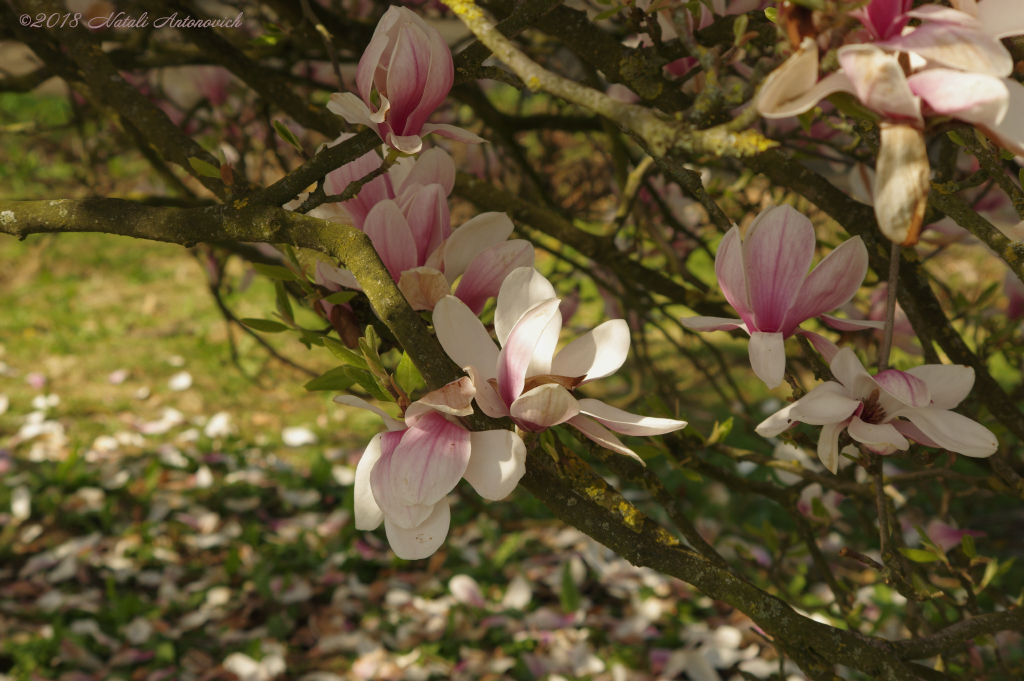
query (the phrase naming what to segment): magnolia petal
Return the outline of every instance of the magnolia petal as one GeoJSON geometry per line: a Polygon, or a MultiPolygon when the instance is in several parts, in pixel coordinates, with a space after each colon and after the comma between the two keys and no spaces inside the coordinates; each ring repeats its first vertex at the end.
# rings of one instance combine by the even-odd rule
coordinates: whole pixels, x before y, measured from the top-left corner
{"type": "Polygon", "coordinates": [[[387,199],[376,205],[367,216],[364,226],[364,230],[394,280],[399,281],[402,272],[415,268],[417,264],[416,246],[411,229],[397,203],[387,199]]]}
{"type": "Polygon", "coordinates": [[[475,399],[478,405],[485,414],[493,418],[498,418],[509,416],[509,410],[498,394],[493,384],[496,383],[496,379],[486,380],[473,365],[468,365],[463,368],[473,382],[476,388],[475,399]]]}
{"type": "Polygon", "coordinates": [[[406,425],[402,420],[397,420],[378,407],[352,395],[338,395],[332,399],[337,403],[370,411],[381,417],[385,425],[389,431],[401,431],[406,429],[406,425]]]}
{"type": "MultiPolygon", "coordinates": [[[[877,44],[884,48],[914,53],[932,63],[978,74],[999,77],[1009,76],[1013,69],[1013,58],[998,39],[984,34],[972,27],[935,21],[927,21],[909,33],[877,44]]],[[[970,20],[969,16],[956,11],[963,19],[970,20]]],[[[955,11],[942,8],[951,13],[955,11]]],[[[1016,11],[1020,12],[1019,5],[1016,11]]]]}
{"type": "Polygon", "coordinates": [[[748,328],[752,328],[753,315],[748,299],[746,277],[742,245],[739,228],[735,225],[725,234],[716,251],[715,264],[716,277],[724,296],[741,317],[744,323],[748,328]]]}
{"type": "Polygon", "coordinates": [[[972,457],[989,457],[998,449],[998,440],[990,430],[978,423],[955,412],[932,407],[907,410],[901,415],[916,426],[939,447],[972,457]]]}
{"type": "Polygon", "coordinates": [[[577,415],[580,411],[580,405],[570,392],[560,385],[549,383],[537,387],[520,395],[511,405],[509,410],[512,417],[525,429],[538,432],[554,425],[560,424],[577,415]]]}
{"type": "Polygon", "coordinates": [[[422,137],[419,135],[407,135],[403,136],[397,135],[388,131],[385,141],[388,145],[404,153],[411,154],[417,154],[422,148],[422,137]]]}
{"type": "Polygon", "coordinates": [[[401,180],[396,188],[396,193],[400,193],[404,186],[415,184],[423,185],[438,184],[443,187],[446,195],[450,195],[454,186],[456,171],[454,162],[449,154],[438,146],[425,151],[415,160],[408,172],[401,180]]]}
{"type": "Polygon", "coordinates": [[[848,396],[848,393],[844,387],[834,382],[827,382],[813,388],[809,393],[799,400],[786,406],[782,409],[767,418],[755,428],[755,432],[764,437],[774,437],[801,421],[794,411],[798,411],[803,400],[810,398],[817,399],[821,397],[820,393],[828,392],[848,396]]]}
{"type": "Polygon", "coordinates": [[[845,74],[838,72],[818,81],[818,48],[813,38],[808,37],[803,39],[800,48],[781,66],[770,74],[759,92],[755,105],[762,116],[771,119],[784,118],[801,114],[809,110],[820,100],[838,91],[854,92],[853,86],[845,74]]]}
{"type": "Polygon", "coordinates": [[[585,398],[579,400],[581,413],[591,417],[613,431],[627,435],[642,436],[658,435],[676,431],[686,427],[687,422],[671,419],[641,416],[629,413],[606,404],[596,399],[585,398]]]}
{"type": "Polygon", "coordinates": [[[929,437],[918,427],[912,423],[901,419],[897,419],[890,422],[899,432],[909,439],[927,447],[943,448],[929,437]]]}
{"type": "Polygon", "coordinates": [[[349,123],[365,125],[380,134],[378,124],[371,119],[372,113],[365,103],[352,93],[333,93],[330,98],[327,107],[331,112],[341,116],[349,123]]]}
{"type": "Polygon", "coordinates": [[[804,321],[839,307],[852,299],[863,282],[868,266],[868,257],[867,250],[860,237],[856,236],[846,241],[824,258],[803,282],[793,304],[786,315],[783,332],[788,335],[804,321]]]}
{"type": "Polygon", "coordinates": [[[413,236],[416,250],[416,263],[425,263],[428,257],[450,234],[450,213],[444,188],[438,184],[423,186],[406,183],[407,191],[400,198],[401,207],[413,236]]]}
{"type": "Polygon", "coordinates": [[[783,335],[781,332],[773,333],[753,332],[748,347],[749,356],[754,373],[771,389],[778,387],[783,382],[786,363],[783,335]]]}
{"type": "Polygon", "coordinates": [[[585,376],[585,382],[605,377],[612,374],[620,368],[627,357],[630,345],[630,333],[628,325],[624,320],[609,320],[573,341],[559,352],[552,361],[550,373],[560,376],[585,376]]]}
{"type": "Polygon", "coordinates": [[[350,270],[338,268],[319,260],[315,276],[322,278],[325,282],[329,282],[339,286],[362,291],[361,287],[350,270]]]}
{"type": "Polygon", "coordinates": [[[498,357],[498,373],[497,378],[500,395],[505,404],[511,406],[521,393],[533,355],[545,332],[549,322],[558,314],[559,299],[553,298],[537,304],[525,313],[512,329],[507,337],[506,342],[498,357]]]}
{"type": "Polygon", "coordinates": [[[478,144],[488,141],[483,138],[462,128],[446,124],[433,124],[427,123],[422,126],[422,135],[435,134],[464,143],[478,144]]]}
{"type": "Polygon", "coordinates": [[[464,477],[483,498],[496,501],[506,498],[515,488],[525,473],[526,447],[519,435],[507,430],[492,430],[471,433],[472,453],[464,477]]]}
{"type": "Polygon", "coordinates": [[[995,126],[1003,121],[1009,109],[1009,91],[1006,83],[1001,78],[977,73],[966,73],[949,69],[929,69],[910,76],[908,82],[912,92],[923,100],[935,113],[950,116],[969,123],[990,126],[995,126]]]}
{"type": "Polygon", "coordinates": [[[837,423],[830,423],[824,425],[819,436],[818,447],[818,456],[820,461],[828,470],[834,474],[838,473],[839,461],[841,454],[839,446],[839,436],[842,430],[848,426],[851,421],[847,419],[837,423]]]}
{"type": "Polygon", "coordinates": [[[465,223],[453,232],[444,245],[443,256],[443,270],[450,283],[454,283],[456,279],[465,273],[475,258],[486,249],[506,241],[515,227],[506,213],[490,212],[478,215],[465,223]]]}
{"type": "Polygon", "coordinates": [[[1024,34],[1024,14],[1020,10],[1019,0],[985,0],[977,5],[977,18],[982,32],[994,38],[999,39],[1011,36],[1024,34]]]}
{"type": "Polygon", "coordinates": [[[951,409],[957,406],[969,393],[975,382],[975,372],[973,368],[965,365],[941,365],[931,364],[911,368],[906,372],[925,382],[931,395],[931,406],[938,409],[951,409]]]}
{"type": "Polygon", "coordinates": [[[468,430],[447,421],[440,413],[432,412],[421,416],[415,425],[406,430],[400,443],[395,449],[390,462],[389,483],[397,499],[404,504],[431,506],[442,499],[454,488],[465,472],[470,456],[470,438],[468,430]]]}
{"type": "Polygon", "coordinates": [[[532,267],[524,267],[513,271],[506,278],[499,291],[494,318],[494,328],[500,345],[504,346],[507,338],[512,329],[527,310],[533,308],[537,303],[558,297],[551,283],[532,267]]]}
{"type": "Polygon", "coordinates": [[[566,422],[577,428],[588,438],[609,450],[629,456],[646,465],[638,455],[621,443],[614,434],[595,421],[582,415],[577,415],[566,422]]]}
{"type": "MultiPolygon", "coordinates": [[[[813,258],[816,241],[813,227],[809,219],[788,205],[766,208],[751,225],[742,244],[743,259],[746,269],[746,281],[748,297],[755,323],[750,329],[767,332],[782,331],[789,309],[793,306],[805,280],[813,258]]],[[[776,385],[781,382],[783,373],[779,372],[776,385]]]]}
{"type": "Polygon", "coordinates": [[[885,321],[861,320],[835,317],[831,315],[822,314],[818,317],[830,327],[842,331],[860,331],[868,328],[877,329],[884,329],[885,321]]]}
{"type": "Polygon", "coordinates": [[[796,332],[807,338],[815,349],[823,358],[826,363],[830,364],[840,349],[830,340],[814,332],[801,329],[796,332]]]}
{"type": "Polygon", "coordinates": [[[901,403],[915,408],[928,406],[932,400],[928,386],[924,380],[909,373],[890,369],[878,373],[874,377],[876,384],[901,403]]]}
{"type": "Polygon", "coordinates": [[[410,504],[398,497],[392,481],[392,474],[391,470],[395,452],[408,431],[397,433],[386,433],[387,438],[382,437],[381,454],[370,473],[370,487],[374,501],[383,513],[386,519],[400,527],[411,529],[423,523],[430,515],[432,511],[431,505],[410,504]]]}
{"type": "Polygon", "coordinates": [[[874,200],[873,195],[875,180],[875,171],[864,163],[856,162],[848,175],[850,186],[850,193],[852,197],[860,202],[870,206],[874,206],[874,200]]]}
{"type": "Polygon", "coordinates": [[[890,447],[901,450],[909,449],[909,443],[906,439],[891,423],[873,424],[866,423],[855,415],[846,429],[852,438],[876,450],[882,448],[886,449],[890,447]]]}
{"type": "Polygon", "coordinates": [[[995,125],[984,124],[978,123],[993,140],[1001,146],[1019,156],[1024,156],[1024,117],[1018,113],[1024,111],[1024,86],[1011,78],[1003,79],[1008,92],[1009,102],[1008,111],[1017,113],[1006,115],[1001,122],[995,125]]]}
{"type": "Polygon", "coordinates": [[[427,409],[458,416],[468,416],[473,413],[472,402],[476,394],[476,388],[471,377],[462,377],[436,390],[430,392],[412,404],[406,412],[406,422],[411,428],[418,420],[412,412],[413,408],[419,406],[427,409]]]}
{"type": "MultiPolygon", "coordinates": [[[[844,72],[853,86],[853,92],[864,105],[873,110],[892,117],[912,120],[920,124],[924,122],[920,112],[920,102],[911,91],[901,66],[895,56],[884,52],[873,44],[852,44],[839,48],[838,57],[844,72]]],[[[875,196],[876,206],[879,199],[876,192],[875,196]]]]}
{"type": "Polygon", "coordinates": [[[444,275],[435,269],[428,267],[417,267],[403,272],[398,283],[398,287],[414,310],[433,310],[437,303],[450,294],[450,286],[444,275]]]}
{"type": "Polygon", "coordinates": [[[881,122],[881,147],[876,166],[875,203],[874,207],[879,229],[891,241],[908,247],[917,243],[927,203],[927,197],[930,186],[930,168],[922,131],[908,125],[881,122]]]}
{"type": "Polygon", "coordinates": [[[369,103],[373,83],[374,73],[383,54],[388,46],[389,38],[386,32],[390,24],[397,20],[397,13],[393,13],[389,10],[378,24],[370,41],[363,53],[358,64],[356,78],[357,89],[365,102],[369,103]]]}
{"type": "MultiPolygon", "coordinates": [[[[371,531],[377,528],[385,516],[374,499],[371,488],[370,477],[372,469],[381,456],[381,440],[384,433],[374,436],[366,447],[356,466],[354,485],[354,517],[356,530],[371,531]]],[[[397,445],[397,440],[390,443],[390,451],[397,445]]]]}
{"type": "MultiPolygon", "coordinates": [[[[484,382],[497,376],[496,369],[499,357],[499,351],[477,316],[459,299],[449,295],[439,301],[434,307],[433,324],[438,339],[446,353],[460,366],[473,365],[484,382]]],[[[480,382],[475,380],[478,387],[480,382]]]]}
{"type": "Polygon", "coordinates": [[[466,303],[475,314],[481,313],[488,299],[497,295],[504,280],[510,271],[523,267],[533,267],[535,259],[535,252],[532,244],[524,240],[514,240],[493,245],[482,252],[475,258],[463,275],[454,294],[466,303]]]}
{"type": "Polygon", "coordinates": [[[434,554],[444,541],[450,526],[450,508],[446,499],[442,499],[432,507],[430,514],[418,525],[412,528],[405,528],[393,522],[389,518],[385,518],[385,528],[387,539],[396,556],[405,560],[416,560],[426,558],[434,554]]]}
{"type": "Polygon", "coordinates": [[[850,346],[845,346],[838,351],[829,366],[837,380],[855,397],[866,397],[869,395],[858,392],[857,388],[867,383],[874,387],[874,382],[850,346]]]}
{"type": "Polygon", "coordinates": [[[818,385],[797,402],[790,412],[790,416],[793,420],[814,425],[824,425],[844,421],[854,413],[862,403],[858,400],[851,399],[847,390],[837,383],[829,381],[818,385]]]}
{"type": "Polygon", "coordinates": [[[697,316],[680,318],[682,325],[688,329],[698,332],[725,331],[740,329],[749,333],[747,325],[740,320],[726,318],[697,316]]]}

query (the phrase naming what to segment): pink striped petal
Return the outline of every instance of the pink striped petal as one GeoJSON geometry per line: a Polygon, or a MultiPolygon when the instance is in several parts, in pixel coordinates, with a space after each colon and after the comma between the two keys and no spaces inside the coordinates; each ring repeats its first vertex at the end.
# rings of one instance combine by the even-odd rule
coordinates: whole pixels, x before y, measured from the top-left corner
{"type": "Polygon", "coordinates": [[[743,246],[741,240],[739,228],[734,225],[727,233],[720,243],[716,252],[715,267],[716,277],[724,296],[741,317],[748,328],[752,328],[753,317],[748,299],[745,269],[743,257],[743,246]]]}
{"type": "Polygon", "coordinates": [[[699,332],[724,331],[739,329],[749,332],[745,323],[734,319],[713,317],[696,316],[680,318],[681,323],[688,329],[699,332]]]}
{"type": "Polygon", "coordinates": [[[786,363],[783,334],[779,332],[773,333],[753,332],[748,347],[748,351],[753,371],[766,385],[770,390],[780,386],[784,378],[786,363]]]}
{"type": "Polygon", "coordinates": [[[542,301],[558,297],[551,283],[532,267],[523,267],[511,272],[502,284],[498,294],[494,320],[494,329],[500,345],[504,346],[508,335],[524,313],[542,301]]]}
{"type": "Polygon", "coordinates": [[[801,329],[796,332],[807,338],[811,343],[817,352],[822,355],[823,359],[827,364],[831,363],[839,349],[832,341],[817,333],[801,329]]]}
{"type": "Polygon", "coordinates": [[[846,241],[824,258],[803,282],[792,306],[786,315],[783,331],[786,336],[791,335],[802,322],[843,305],[853,297],[863,282],[868,266],[868,255],[862,240],[858,235],[846,241]]]}
{"type": "Polygon", "coordinates": [[[483,498],[496,501],[506,498],[515,488],[525,472],[526,446],[518,434],[507,430],[492,430],[471,433],[472,453],[464,477],[483,498]]]}
{"type": "Polygon", "coordinates": [[[897,419],[890,422],[899,432],[909,439],[914,441],[922,445],[941,449],[942,447],[925,434],[922,430],[912,423],[901,419],[897,419]]]}
{"type": "MultiPolygon", "coordinates": [[[[362,229],[367,215],[374,205],[386,199],[394,198],[389,178],[385,175],[376,178],[362,186],[356,197],[341,204],[351,217],[354,226],[358,229],[362,229]]],[[[324,192],[330,196],[341,194],[350,183],[359,180],[377,169],[383,162],[375,151],[370,151],[358,159],[331,172],[325,177],[324,192]]]]}
{"type": "Polygon", "coordinates": [[[450,213],[444,188],[438,184],[423,186],[409,184],[398,201],[412,232],[416,247],[417,257],[416,264],[424,264],[429,256],[450,234],[450,213]]]}
{"type": "Polygon", "coordinates": [[[512,417],[524,430],[539,432],[551,426],[562,423],[575,416],[580,412],[580,405],[568,390],[560,385],[550,383],[539,386],[520,395],[511,405],[509,410],[512,417]]]}
{"type": "Polygon", "coordinates": [[[378,63],[388,47],[389,39],[387,31],[390,26],[397,18],[397,13],[389,10],[381,20],[375,30],[370,42],[361,57],[357,68],[356,81],[358,92],[367,106],[371,104],[371,92],[378,63]]]}
{"type": "Polygon", "coordinates": [[[450,526],[450,509],[447,499],[442,499],[433,506],[428,516],[418,525],[412,528],[405,528],[394,522],[389,518],[385,518],[385,531],[390,546],[397,556],[405,560],[416,560],[426,558],[434,554],[444,541],[450,526]]]}
{"type": "Polygon", "coordinates": [[[433,412],[425,414],[407,431],[391,457],[389,482],[397,500],[405,504],[431,506],[441,500],[454,488],[465,472],[470,456],[470,436],[467,430],[449,422],[440,414],[433,412]]]}
{"type": "Polygon", "coordinates": [[[831,315],[822,314],[818,317],[830,327],[842,331],[860,331],[868,328],[877,329],[884,329],[885,321],[863,320],[836,317],[831,315]]]}
{"type": "Polygon", "coordinates": [[[479,314],[489,299],[497,295],[503,282],[509,273],[517,268],[534,266],[535,254],[532,244],[524,240],[513,240],[489,247],[477,256],[463,275],[454,295],[464,301],[474,314],[479,314]]]}
{"type": "Polygon", "coordinates": [[[486,383],[488,379],[496,378],[499,350],[476,315],[460,300],[452,296],[448,296],[437,303],[434,309],[433,322],[436,335],[446,353],[461,367],[474,366],[483,381],[473,380],[479,391],[481,382],[486,383]]]}
{"type": "Polygon", "coordinates": [[[391,103],[391,110],[388,121],[395,133],[399,135],[418,135],[421,127],[413,124],[413,114],[424,97],[424,87],[430,66],[431,56],[430,40],[424,31],[412,23],[402,22],[393,43],[394,48],[390,56],[385,94],[391,103]]]}
{"type": "Polygon", "coordinates": [[[584,383],[611,375],[621,367],[627,357],[630,345],[630,334],[628,325],[623,319],[607,321],[568,344],[553,359],[550,372],[555,375],[574,378],[580,376],[586,376],[584,383]]]}
{"type": "Polygon", "coordinates": [[[611,432],[595,421],[583,415],[578,415],[567,421],[583,433],[588,438],[605,448],[634,458],[642,464],[646,465],[638,455],[626,446],[611,432]]]}
{"type": "Polygon", "coordinates": [[[947,552],[951,549],[961,545],[963,536],[980,537],[988,536],[985,532],[974,530],[961,530],[953,527],[936,519],[929,522],[925,530],[930,540],[947,552]]]}
{"type": "MultiPolygon", "coordinates": [[[[1013,69],[1013,58],[998,39],[988,36],[973,28],[937,22],[927,22],[905,35],[878,44],[884,48],[915,53],[931,63],[977,74],[1001,77],[1009,76],[1013,69]]],[[[968,15],[957,12],[962,17],[969,19],[968,15]]]]}
{"type": "Polygon", "coordinates": [[[400,280],[401,272],[417,267],[415,243],[412,232],[402,212],[394,201],[386,200],[376,205],[367,216],[363,230],[371,240],[375,249],[394,280],[400,280]]]}
{"type": "Polygon", "coordinates": [[[439,184],[444,188],[446,195],[450,195],[454,185],[456,170],[454,162],[451,157],[445,150],[436,147],[424,151],[415,161],[408,173],[396,187],[396,193],[400,193],[404,186],[418,184],[425,186],[432,184],[439,184]]]}
{"type": "Polygon", "coordinates": [[[975,73],[966,73],[950,69],[929,69],[910,76],[907,81],[913,93],[918,96],[936,113],[953,117],[971,123],[994,126],[1004,119],[1009,108],[1009,92],[1007,86],[1001,78],[975,73]]]}
{"type": "Polygon", "coordinates": [[[526,312],[509,333],[505,345],[499,354],[497,379],[499,387],[499,394],[506,405],[511,406],[522,391],[534,353],[544,334],[547,326],[558,312],[559,299],[553,298],[536,305],[526,312]]]}
{"type": "Polygon", "coordinates": [[[813,227],[808,219],[789,205],[765,209],[751,225],[742,246],[748,296],[755,323],[747,326],[753,331],[772,332],[781,331],[788,312],[794,303],[807,275],[814,254],[815,238],[813,227]]]}
{"type": "Polygon", "coordinates": [[[454,283],[457,278],[463,275],[477,256],[488,248],[506,241],[514,229],[513,223],[505,213],[489,212],[474,217],[455,230],[443,245],[443,270],[450,283],[454,283]]]}
{"type": "Polygon", "coordinates": [[[876,384],[904,405],[912,407],[923,407],[929,405],[931,398],[928,385],[921,379],[909,373],[890,369],[879,373],[873,377],[876,384]]]}
{"type": "Polygon", "coordinates": [[[433,505],[424,505],[410,504],[399,498],[392,482],[392,464],[395,453],[408,431],[392,433],[384,433],[381,439],[381,455],[372,468],[370,475],[370,486],[373,498],[387,520],[403,528],[411,529],[423,523],[431,515],[433,505]]]}
{"type": "Polygon", "coordinates": [[[921,380],[927,385],[931,396],[931,406],[941,409],[951,409],[956,407],[969,393],[975,382],[975,372],[973,368],[963,365],[937,365],[933,364],[919,366],[910,369],[906,372],[921,380]]]}
{"type": "Polygon", "coordinates": [[[420,131],[424,126],[427,119],[444,100],[452,87],[454,76],[453,59],[450,50],[438,30],[430,28],[427,34],[429,62],[425,76],[420,84],[420,100],[416,108],[409,116],[406,129],[420,131]]]}
{"type": "Polygon", "coordinates": [[[687,422],[671,419],[641,416],[629,413],[606,404],[596,399],[583,398],[579,400],[580,409],[581,413],[591,417],[608,428],[619,433],[636,436],[645,436],[658,435],[676,431],[686,427],[687,422]]]}

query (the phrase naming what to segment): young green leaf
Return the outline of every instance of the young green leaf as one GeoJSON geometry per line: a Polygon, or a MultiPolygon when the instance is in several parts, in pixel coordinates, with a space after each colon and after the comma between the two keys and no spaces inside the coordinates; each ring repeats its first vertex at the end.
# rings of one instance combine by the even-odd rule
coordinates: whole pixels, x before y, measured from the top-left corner
{"type": "Polygon", "coordinates": [[[300,141],[298,139],[290,129],[279,121],[275,119],[273,122],[273,126],[275,130],[280,137],[294,148],[300,152],[304,151],[300,141]]]}
{"type": "Polygon", "coordinates": [[[356,382],[343,370],[347,367],[342,366],[333,368],[320,376],[306,383],[304,387],[308,391],[346,391],[356,382]]]}
{"type": "Polygon", "coordinates": [[[350,366],[345,366],[340,368],[356,383],[378,400],[385,401],[394,402],[395,398],[387,391],[382,388],[377,378],[367,371],[363,371],[350,366]]]}
{"type": "Polygon", "coordinates": [[[778,10],[775,8],[768,8],[764,10],[765,17],[770,21],[774,23],[778,23],[778,10]]]}
{"type": "Polygon", "coordinates": [[[619,12],[625,5],[618,4],[614,7],[600,13],[594,17],[593,21],[602,21],[607,19],[613,16],[619,12]]]}
{"type": "Polygon", "coordinates": [[[339,291],[323,298],[324,301],[333,304],[342,304],[347,303],[353,299],[358,293],[354,291],[339,291]]]}
{"type": "Polygon", "coordinates": [[[957,145],[962,147],[966,146],[962,138],[954,131],[948,131],[947,136],[957,145]]]}
{"type": "Polygon", "coordinates": [[[275,287],[276,303],[277,310],[288,322],[294,322],[294,314],[287,291],[282,280],[274,280],[275,287]]]}
{"type": "Polygon", "coordinates": [[[295,281],[299,278],[291,270],[286,267],[259,263],[252,263],[252,265],[257,272],[271,279],[287,281],[295,281]]]}
{"type": "Polygon", "coordinates": [[[906,557],[912,561],[921,563],[939,561],[940,557],[931,551],[921,549],[899,548],[898,550],[906,557]]]}
{"type": "Polygon", "coordinates": [[[746,33],[749,22],[748,16],[745,14],[740,14],[733,23],[734,45],[739,46],[741,40],[746,33]]]}
{"type": "Polygon", "coordinates": [[[572,576],[571,561],[566,561],[563,565],[561,580],[561,589],[559,594],[563,612],[568,613],[573,613],[578,609],[581,598],[579,591],[572,576]]]}
{"type": "Polygon", "coordinates": [[[361,370],[368,370],[368,365],[363,357],[332,338],[324,336],[323,338],[324,344],[332,353],[337,358],[346,364],[361,370]]]}
{"type": "Polygon", "coordinates": [[[270,320],[251,318],[242,318],[241,323],[250,328],[267,333],[278,333],[289,330],[289,327],[282,323],[270,320]]]}
{"type": "Polygon", "coordinates": [[[219,168],[207,162],[195,157],[190,157],[189,162],[192,168],[201,176],[216,178],[220,179],[221,177],[219,168]]]}
{"type": "Polygon", "coordinates": [[[967,557],[972,559],[977,557],[976,545],[973,536],[969,535],[963,535],[961,539],[961,546],[962,550],[967,557]]]}
{"type": "Polygon", "coordinates": [[[426,385],[419,371],[407,353],[403,354],[395,373],[395,377],[399,385],[406,393],[410,395],[416,390],[426,385]]]}

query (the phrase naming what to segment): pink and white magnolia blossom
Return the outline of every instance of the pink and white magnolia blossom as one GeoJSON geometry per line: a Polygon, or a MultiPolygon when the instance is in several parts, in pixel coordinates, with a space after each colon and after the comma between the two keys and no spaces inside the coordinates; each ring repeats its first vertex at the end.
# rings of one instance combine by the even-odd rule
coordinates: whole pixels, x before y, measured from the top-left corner
{"type": "Polygon", "coordinates": [[[329,110],[343,117],[351,124],[362,124],[374,129],[387,145],[404,153],[417,154],[422,147],[422,136],[433,133],[468,143],[481,143],[483,139],[472,133],[451,125],[426,123],[427,119],[442,103],[451,89],[454,77],[454,67],[450,50],[439,32],[425,23],[423,19],[409,9],[393,6],[384,14],[358,64],[356,78],[358,97],[352,93],[333,93],[328,104],[329,110]],[[379,99],[379,106],[373,103],[374,91],[379,99]]]}
{"type": "Polygon", "coordinates": [[[937,519],[930,522],[924,529],[930,540],[946,552],[957,546],[961,545],[963,536],[970,536],[974,538],[978,538],[988,536],[984,531],[976,530],[964,530],[958,529],[937,519]]]}
{"type": "Polygon", "coordinates": [[[787,406],[758,425],[755,431],[765,437],[774,437],[800,422],[823,426],[818,445],[818,457],[835,474],[840,463],[839,436],[844,428],[853,439],[876,453],[885,455],[910,448],[908,438],[926,446],[940,448],[974,457],[989,457],[997,450],[998,443],[994,434],[979,423],[952,411],[969,393],[974,383],[974,369],[960,365],[923,365],[904,372],[890,369],[871,377],[851,348],[843,347],[829,365],[838,382],[828,381],[816,387],[799,400],[787,406]]]}
{"type": "Polygon", "coordinates": [[[526,448],[518,434],[507,430],[472,432],[465,429],[456,417],[471,415],[475,389],[470,379],[464,377],[428,394],[407,407],[404,420],[395,419],[381,409],[353,396],[344,395],[334,398],[337,403],[372,411],[382,418],[388,430],[373,437],[357,464],[354,485],[355,527],[360,530],[375,530],[383,521],[389,543],[397,556],[409,560],[425,558],[434,553],[444,541],[450,525],[450,513],[447,495],[463,477],[482,497],[492,500],[504,499],[513,491],[525,472],[526,448]]]}
{"type": "Polygon", "coordinates": [[[570,423],[592,440],[609,449],[641,460],[608,429],[628,435],[652,435],[668,433],[685,427],[687,422],[634,415],[589,398],[577,399],[572,392],[578,386],[614,373],[626,359],[630,341],[629,328],[624,320],[609,320],[572,342],[556,353],[562,322],[558,299],[551,284],[531,266],[514,270],[504,281],[498,294],[495,315],[495,330],[501,349],[496,346],[475,313],[455,296],[447,296],[434,308],[433,321],[436,334],[447,354],[466,371],[476,388],[475,399],[484,413],[495,418],[509,416],[522,430],[536,432],[561,423],[570,423]]]}
{"type": "Polygon", "coordinates": [[[806,336],[829,361],[837,350],[835,345],[819,334],[799,328],[801,323],[818,316],[834,328],[845,331],[880,327],[883,323],[861,320],[843,319],[823,314],[848,302],[862,284],[868,265],[867,251],[860,237],[851,238],[834,250],[808,275],[817,242],[811,221],[788,205],[766,208],[754,219],[743,240],[737,225],[731,228],[718,247],[715,264],[716,277],[727,300],[740,315],[740,320],[701,316],[682,318],[683,325],[697,332],[741,329],[750,335],[749,354],[753,371],[770,389],[782,384],[785,371],[784,340],[797,333],[806,336]]]}

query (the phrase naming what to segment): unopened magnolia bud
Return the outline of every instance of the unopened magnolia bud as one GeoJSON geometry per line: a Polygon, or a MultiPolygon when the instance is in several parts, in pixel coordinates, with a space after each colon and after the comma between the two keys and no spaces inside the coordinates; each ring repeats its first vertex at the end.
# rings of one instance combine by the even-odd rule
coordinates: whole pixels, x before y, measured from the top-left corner
{"type": "Polygon", "coordinates": [[[909,125],[894,123],[881,123],[881,146],[876,168],[874,195],[874,209],[879,228],[889,240],[909,247],[917,243],[927,204],[927,197],[930,185],[930,169],[923,135],[921,131],[909,125]]]}

